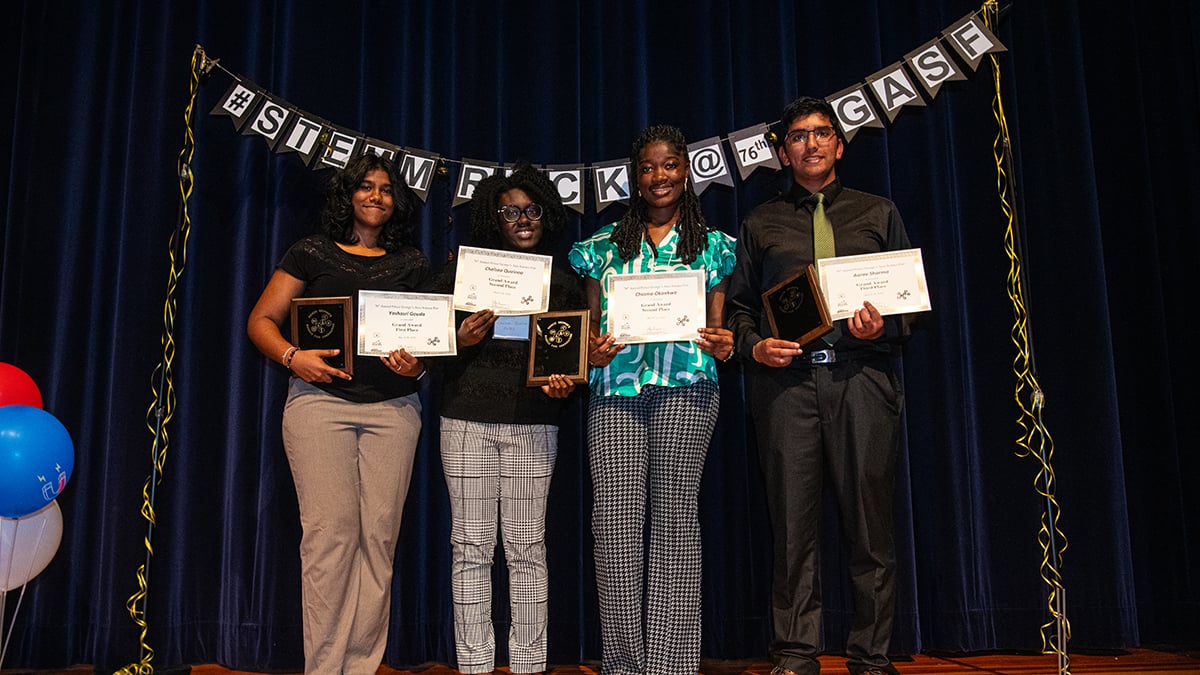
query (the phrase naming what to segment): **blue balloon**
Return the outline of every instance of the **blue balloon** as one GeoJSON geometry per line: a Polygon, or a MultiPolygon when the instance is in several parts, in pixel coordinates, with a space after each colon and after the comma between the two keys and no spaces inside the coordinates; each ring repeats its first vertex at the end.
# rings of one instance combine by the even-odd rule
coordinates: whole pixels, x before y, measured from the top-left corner
{"type": "Polygon", "coordinates": [[[57,418],[42,409],[24,405],[0,406],[0,517],[19,518],[38,511],[57,498],[70,478],[74,462],[74,448],[69,433],[57,418]]]}

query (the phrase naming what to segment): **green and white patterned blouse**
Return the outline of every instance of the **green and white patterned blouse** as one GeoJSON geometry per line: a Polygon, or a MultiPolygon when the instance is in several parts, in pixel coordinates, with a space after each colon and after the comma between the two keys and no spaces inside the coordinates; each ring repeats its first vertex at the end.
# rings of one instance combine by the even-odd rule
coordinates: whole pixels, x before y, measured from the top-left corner
{"type": "MultiPolygon", "coordinates": [[[[604,290],[607,276],[615,274],[705,270],[706,290],[710,291],[731,274],[735,263],[736,239],[720,231],[708,231],[706,247],[689,266],[676,255],[678,236],[673,228],[656,248],[643,239],[639,254],[631,260],[623,260],[611,238],[615,223],[600,228],[589,238],[574,244],[567,258],[575,271],[585,277],[598,280],[604,290]]],[[[683,386],[705,379],[717,381],[716,363],[712,356],[698,348],[693,341],[627,344],[605,368],[590,368],[589,385],[593,395],[637,396],[644,385],[683,386]]],[[[608,297],[601,291],[601,326],[607,325],[608,297]]]]}

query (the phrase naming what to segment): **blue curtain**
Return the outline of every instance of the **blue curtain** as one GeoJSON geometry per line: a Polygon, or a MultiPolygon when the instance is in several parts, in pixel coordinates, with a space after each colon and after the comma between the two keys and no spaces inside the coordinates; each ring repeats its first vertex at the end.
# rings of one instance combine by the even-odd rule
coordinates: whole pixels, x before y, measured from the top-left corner
{"type": "MultiPolygon", "coordinates": [[[[161,356],[170,238],[181,218],[176,162],[184,143],[190,60],[196,43],[225,68],[310,113],[372,137],[457,158],[580,165],[625,158],[635,133],[650,123],[675,123],[694,141],[775,120],[784,103],[801,94],[830,95],[899,60],[978,5],[967,0],[819,3],[756,0],[734,3],[374,1],[249,3],[228,1],[77,3],[27,0],[6,8],[0,61],[0,359],[29,372],[75,441],[76,469],[61,498],[65,535],[52,565],[32,582],[19,608],[9,592],[7,620],[17,610],[6,667],[122,666],[139,658],[138,630],[126,610],[149,529],[139,510],[152,459],[151,384],[161,356]]],[[[1073,650],[1196,643],[1200,630],[1200,492],[1190,487],[1200,471],[1192,305],[1199,259],[1200,11],[1192,3],[1113,0],[1102,9],[1076,1],[1007,4],[997,34],[1009,51],[998,55],[1005,116],[1014,141],[1014,206],[1037,377],[1045,393],[1059,521],[1068,543],[1062,566],[1073,650]]],[[[986,61],[966,81],[948,83],[926,107],[908,107],[884,129],[864,129],[850,143],[838,174],[847,185],[891,196],[924,254],[935,310],[923,316],[903,360],[908,414],[897,496],[901,552],[895,652],[1039,649],[1047,611],[1039,532],[1045,501],[1036,494],[1037,461],[1019,456],[1009,273],[993,151],[996,129],[993,72],[986,61]]],[[[202,85],[196,107],[190,231],[175,310],[171,384],[177,401],[167,431],[145,616],[156,665],[217,662],[242,670],[296,670],[302,664],[297,506],[278,431],[287,373],[262,358],[245,337],[244,320],[286,246],[313,229],[323,176],[209,113],[233,80],[219,68],[202,85]]],[[[702,486],[705,657],[762,658],[769,640],[770,537],[757,456],[738,366],[722,371],[722,411],[702,486]]],[[[448,506],[437,450],[437,382],[425,387],[426,421],[397,557],[387,664],[452,660],[448,506]]],[[[591,558],[590,489],[579,408],[564,419],[549,524],[552,664],[599,658],[598,618],[591,558]]],[[[449,161],[421,210],[421,245],[438,268],[466,230],[466,207],[451,208],[457,164],[449,161]]],[[[749,209],[778,190],[786,176],[761,171],[701,197],[709,223],[733,234],[749,209]]],[[[833,510],[828,511],[823,563],[827,649],[838,650],[848,629],[850,605],[833,510]]],[[[591,199],[570,234],[580,238],[620,215],[620,205],[596,213],[591,199]]]]}

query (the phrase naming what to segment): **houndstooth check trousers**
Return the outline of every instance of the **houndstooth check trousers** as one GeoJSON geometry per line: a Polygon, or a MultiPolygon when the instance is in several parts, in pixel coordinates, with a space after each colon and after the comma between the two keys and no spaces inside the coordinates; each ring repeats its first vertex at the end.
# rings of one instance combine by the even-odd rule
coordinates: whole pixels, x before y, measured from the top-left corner
{"type": "Polygon", "coordinates": [[[646,385],[637,396],[591,396],[588,414],[588,441],[594,496],[592,527],[595,541],[596,576],[600,605],[602,644],[602,672],[606,675],[679,674],[698,673],[701,625],[701,544],[697,500],[705,459],[719,410],[719,388],[714,381],[703,380],[687,386],[669,387],[646,385]],[[650,531],[648,556],[644,542],[647,511],[650,531]]]}

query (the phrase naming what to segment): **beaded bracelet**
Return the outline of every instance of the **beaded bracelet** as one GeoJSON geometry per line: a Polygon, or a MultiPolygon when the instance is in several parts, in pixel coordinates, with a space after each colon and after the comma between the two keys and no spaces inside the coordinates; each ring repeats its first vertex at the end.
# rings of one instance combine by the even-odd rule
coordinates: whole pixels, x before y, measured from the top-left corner
{"type": "Polygon", "coordinates": [[[281,358],[281,362],[286,368],[291,369],[290,365],[298,349],[296,346],[290,346],[285,352],[281,358]]]}

